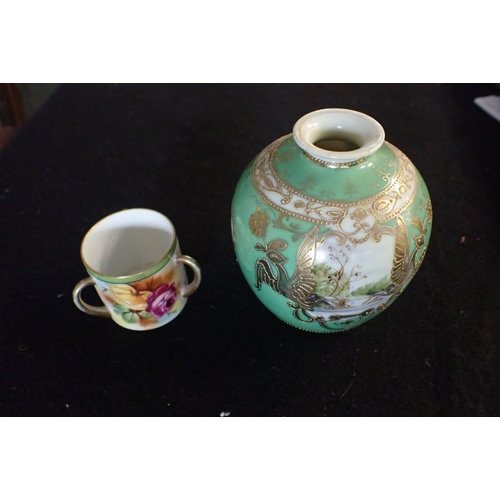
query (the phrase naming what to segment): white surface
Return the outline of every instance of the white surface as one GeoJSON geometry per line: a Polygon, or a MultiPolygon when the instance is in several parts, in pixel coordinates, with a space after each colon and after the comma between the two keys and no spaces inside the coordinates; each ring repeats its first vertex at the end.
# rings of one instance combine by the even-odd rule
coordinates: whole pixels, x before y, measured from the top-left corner
{"type": "Polygon", "coordinates": [[[83,240],[81,250],[82,258],[90,268],[103,275],[115,277],[127,276],[142,272],[159,263],[167,254],[175,240],[175,234],[173,224],[163,215],[150,209],[130,209],[112,214],[103,219],[92,227],[83,240]]]}
{"type": "Polygon", "coordinates": [[[488,95],[490,96],[479,97],[474,100],[474,103],[495,119],[500,122],[500,96],[494,95],[488,95]]]}

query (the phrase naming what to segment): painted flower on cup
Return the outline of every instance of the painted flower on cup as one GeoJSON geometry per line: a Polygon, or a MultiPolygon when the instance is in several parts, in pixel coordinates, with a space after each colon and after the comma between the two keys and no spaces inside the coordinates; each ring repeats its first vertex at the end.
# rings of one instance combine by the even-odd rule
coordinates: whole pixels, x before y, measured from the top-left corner
{"type": "Polygon", "coordinates": [[[115,284],[102,288],[105,294],[105,298],[110,301],[116,313],[127,323],[141,324],[146,325],[156,322],[166,314],[172,314],[177,311],[179,305],[177,298],[178,293],[175,278],[175,274],[173,270],[169,270],[140,281],[129,284],[115,284]]]}
{"type": "Polygon", "coordinates": [[[119,304],[132,310],[139,311],[147,310],[147,299],[151,292],[147,290],[137,290],[135,287],[128,284],[116,284],[109,287],[110,292],[113,294],[115,301],[119,304]]]}
{"type": "Polygon", "coordinates": [[[173,309],[177,298],[177,291],[175,283],[165,284],[160,286],[146,298],[147,304],[146,311],[152,314],[155,318],[159,318],[168,313],[173,309]]]}

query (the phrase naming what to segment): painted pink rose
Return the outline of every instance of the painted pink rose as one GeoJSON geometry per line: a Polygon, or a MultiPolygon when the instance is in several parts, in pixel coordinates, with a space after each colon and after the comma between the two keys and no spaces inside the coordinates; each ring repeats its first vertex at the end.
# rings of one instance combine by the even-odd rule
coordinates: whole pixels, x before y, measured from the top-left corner
{"type": "Polygon", "coordinates": [[[146,311],[152,314],[154,317],[159,318],[169,312],[173,307],[177,298],[177,292],[175,283],[170,284],[164,284],[160,286],[152,293],[147,298],[147,306],[146,311]]]}

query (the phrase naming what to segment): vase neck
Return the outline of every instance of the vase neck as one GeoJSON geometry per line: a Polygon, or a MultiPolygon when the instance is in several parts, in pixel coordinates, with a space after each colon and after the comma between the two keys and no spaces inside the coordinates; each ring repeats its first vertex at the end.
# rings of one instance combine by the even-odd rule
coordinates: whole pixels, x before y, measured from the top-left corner
{"type": "Polygon", "coordinates": [[[385,136],[384,129],[377,121],[365,114],[355,111],[338,108],[330,108],[312,112],[299,119],[294,126],[293,133],[294,140],[309,158],[322,166],[332,168],[347,168],[361,162],[380,148],[384,142],[385,136]]]}

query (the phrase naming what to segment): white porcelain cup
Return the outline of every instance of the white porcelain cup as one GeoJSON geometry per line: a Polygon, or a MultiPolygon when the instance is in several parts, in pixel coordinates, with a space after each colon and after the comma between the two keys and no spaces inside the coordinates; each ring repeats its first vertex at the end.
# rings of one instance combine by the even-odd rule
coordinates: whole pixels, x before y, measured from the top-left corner
{"type": "Polygon", "coordinates": [[[83,280],[76,285],[73,291],[73,301],[80,310],[88,314],[109,317],[122,327],[133,330],[147,330],[160,327],[172,321],[183,309],[189,296],[198,288],[201,280],[200,266],[194,259],[181,253],[174,226],[166,216],[149,209],[137,208],[125,210],[109,215],[97,223],[88,231],[81,244],[81,259],[90,277],[83,280]],[[98,307],[90,305],[82,299],[81,294],[84,288],[93,284],[105,306],[98,307]],[[190,266],[194,274],[193,281],[188,284],[184,265],[190,266]]]}

